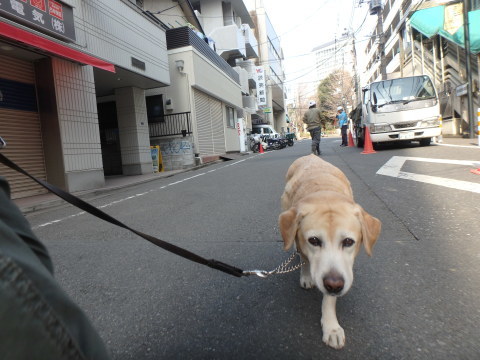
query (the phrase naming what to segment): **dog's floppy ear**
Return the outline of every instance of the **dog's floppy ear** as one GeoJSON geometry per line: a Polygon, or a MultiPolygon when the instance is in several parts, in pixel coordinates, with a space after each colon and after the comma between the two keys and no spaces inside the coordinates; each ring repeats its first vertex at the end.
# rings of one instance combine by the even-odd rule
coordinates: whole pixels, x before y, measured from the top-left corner
{"type": "Polygon", "coordinates": [[[367,213],[362,207],[358,205],[358,209],[359,213],[358,214],[362,229],[362,239],[366,252],[370,257],[372,253],[372,249],[378,238],[380,234],[381,230],[381,221],[367,213]]]}
{"type": "Polygon", "coordinates": [[[284,241],[284,250],[288,250],[294,243],[298,227],[298,222],[297,217],[298,213],[296,208],[291,208],[287,210],[280,214],[279,219],[279,226],[282,237],[284,241]]]}

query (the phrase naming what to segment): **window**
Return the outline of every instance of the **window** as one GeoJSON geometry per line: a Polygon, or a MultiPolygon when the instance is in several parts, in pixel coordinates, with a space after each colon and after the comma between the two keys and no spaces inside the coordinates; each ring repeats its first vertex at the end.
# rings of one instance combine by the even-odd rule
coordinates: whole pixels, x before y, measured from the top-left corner
{"type": "Polygon", "coordinates": [[[150,96],[146,97],[147,116],[149,124],[150,123],[161,122],[165,122],[164,116],[164,112],[162,95],[156,95],[154,96],[150,96]]]}
{"type": "Polygon", "coordinates": [[[227,127],[235,128],[235,121],[234,110],[232,107],[226,106],[226,119],[227,127]]]}

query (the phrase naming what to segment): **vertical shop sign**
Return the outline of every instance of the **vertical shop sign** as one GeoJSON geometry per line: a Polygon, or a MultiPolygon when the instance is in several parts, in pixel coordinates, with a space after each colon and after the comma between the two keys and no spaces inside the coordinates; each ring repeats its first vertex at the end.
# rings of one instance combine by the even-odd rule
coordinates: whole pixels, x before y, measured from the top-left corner
{"type": "Polygon", "coordinates": [[[263,106],[267,104],[266,83],[264,67],[260,66],[261,67],[255,67],[256,78],[257,88],[257,103],[259,106],[263,106]]]}

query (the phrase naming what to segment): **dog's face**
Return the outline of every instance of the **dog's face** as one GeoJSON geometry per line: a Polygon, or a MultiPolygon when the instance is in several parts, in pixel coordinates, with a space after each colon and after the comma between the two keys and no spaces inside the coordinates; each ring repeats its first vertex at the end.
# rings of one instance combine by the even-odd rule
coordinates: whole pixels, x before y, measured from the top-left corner
{"type": "Polygon", "coordinates": [[[284,247],[286,251],[295,243],[298,250],[308,262],[304,265],[309,267],[311,277],[315,285],[325,294],[336,296],[343,296],[350,288],[353,281],[353,268],[354,260],[360,249],[362,242],[367,253],[371,256],[371,250],[379,235],[381,226],[380,221],[367,213],[357,204],[342,196],[331,195],[327,198],[310,197],[281,214],[279,218],[280,231],[284,240],[284,247]]]}

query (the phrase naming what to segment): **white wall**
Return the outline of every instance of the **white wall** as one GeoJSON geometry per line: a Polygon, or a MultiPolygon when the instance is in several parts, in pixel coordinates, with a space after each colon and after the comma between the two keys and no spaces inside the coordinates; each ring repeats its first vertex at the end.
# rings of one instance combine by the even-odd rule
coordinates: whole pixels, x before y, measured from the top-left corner
{"type": "Polygon", "coordinates": [[[207,36],[215,29],[224,26],[222,2],[218,0],[201,0],[201,14],[203,19],[204,25],[204,30],[207,36]]]}
{"type": "Polygon", "coordinates": [[[86,52],[110,62],[123,68],[143,75],[158,81],[169,83],[168,64],[165,31],[157,24],[148,19],[132,4],[126,0],[67,0],[66,3],[74,6],[74,13],[75,29],[77,41],[72,45],[80,50],[86,52]],[[131,56],[136,58],[146,63],[146,71],[131,66],[131,56]]]}

